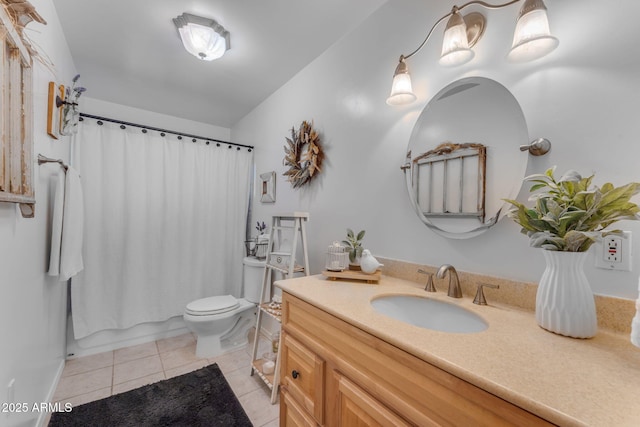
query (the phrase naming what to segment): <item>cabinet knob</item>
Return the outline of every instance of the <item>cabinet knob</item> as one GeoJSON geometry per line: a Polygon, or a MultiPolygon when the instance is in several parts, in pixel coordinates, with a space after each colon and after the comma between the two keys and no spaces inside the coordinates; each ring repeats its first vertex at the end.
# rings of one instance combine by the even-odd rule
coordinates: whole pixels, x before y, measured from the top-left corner
{"type": "Polygon", "coordinates": [[[297,379],[299,375],[299,372],[295,370],[294,369],[291,373],[291,376],[294,378],[292,379],[297,379]]]}

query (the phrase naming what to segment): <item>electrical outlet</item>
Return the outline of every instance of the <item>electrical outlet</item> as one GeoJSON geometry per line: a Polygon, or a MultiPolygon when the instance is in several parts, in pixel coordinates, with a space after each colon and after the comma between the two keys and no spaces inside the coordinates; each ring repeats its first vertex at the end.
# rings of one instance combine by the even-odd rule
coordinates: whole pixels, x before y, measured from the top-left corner
{"type": "Polygon", "coordinates": [[[610,235],[603,238],[603,255],[605,262],[612,263],[622,263],[622,256],[621,252],[622,246],[622,237],[610,235]]]}
{"type": "Polygon", "coordinates": [[[612,234],[604,237],[595,245],[595,266],[599,268],[614,270],[631,271],[631,262],[632,258],[631,249],[631,232],[625,231],[620,234],[612,234]]]}

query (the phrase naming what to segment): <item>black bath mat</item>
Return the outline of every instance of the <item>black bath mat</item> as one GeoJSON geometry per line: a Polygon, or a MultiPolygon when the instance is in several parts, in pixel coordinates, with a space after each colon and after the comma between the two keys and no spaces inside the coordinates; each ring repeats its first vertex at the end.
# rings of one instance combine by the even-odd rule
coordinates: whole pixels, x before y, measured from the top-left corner
{"type": "Polygon", "coordinates": [[[253,426],[217,365],[213,364],[199,370],[103,399],[74,407],[71,412],[57,412],[52,414],[49,427],[65,427],[69,426],[80,427],[157,427],[166,426],[176,427],[253,426]]]}

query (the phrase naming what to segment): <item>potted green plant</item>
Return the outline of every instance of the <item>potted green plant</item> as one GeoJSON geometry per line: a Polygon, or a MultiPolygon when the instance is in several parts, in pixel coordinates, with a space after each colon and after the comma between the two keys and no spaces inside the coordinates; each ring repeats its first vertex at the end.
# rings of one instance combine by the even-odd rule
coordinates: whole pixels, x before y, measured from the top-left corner
{"type": "Polygon", "coordinates": [[[356,270],[360,269],[359,265],[362,252],[363,248],[361,242],[365,234],[365,230],[361,230],[357,235],[352,230],[348,228],[347,231],[347,239],[341,242],[346,245],[348,249],[349,256],[350,262],[350,269],[356,270]]]}
{"type": "Polygon", "coordinates": [[[541,327],[560,334],[580,338],[593,337],[597,330],[597,320],[592,292],[583,270],[587,250],[603,235],[620,231],[605,229],[620,220],[639,220],[640,207],[629,200],[640,191],[640,183],[633,182],[619,187],[606,183],[600,187],[592,185],[593,175],[584,179],[577,171],[568,171],[559,179],[554,178],[555,166],[542,174],[536,174],[526,177],[525,181],[532,182],[530,201],[535,202],[532,208],[514,200],[505,200],[513,206],[507,215],[522,227],[521,232],[529,237],[531,246],[542,248],[547,265],[539,284],[536,300],[536,319],[541,327]]]}

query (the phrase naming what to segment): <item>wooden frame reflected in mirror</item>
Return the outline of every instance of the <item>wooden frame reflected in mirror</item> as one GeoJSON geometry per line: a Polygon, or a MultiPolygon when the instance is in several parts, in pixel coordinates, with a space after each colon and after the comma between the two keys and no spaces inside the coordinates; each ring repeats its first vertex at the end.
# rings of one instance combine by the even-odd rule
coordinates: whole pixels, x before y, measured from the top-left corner
{"type": "Polygon", "coordinates": [[[438,92],[423,109],[415,124],[407,148],[405,162],[402,166],[411,204],[421,221],[433,231],[445,237],[456,239],[466,239],[482,234],[495,225],[500,218],[506,203],[504,199],[515,198],[520,190],[527,166],[529,154],[520,150],[519,146],[528,144],[529,138],[525,117],[518,102],[511,92],[501,84],[488,78],[473,76],[452,82],[438,92]]]}

